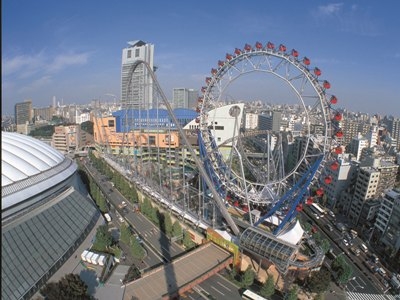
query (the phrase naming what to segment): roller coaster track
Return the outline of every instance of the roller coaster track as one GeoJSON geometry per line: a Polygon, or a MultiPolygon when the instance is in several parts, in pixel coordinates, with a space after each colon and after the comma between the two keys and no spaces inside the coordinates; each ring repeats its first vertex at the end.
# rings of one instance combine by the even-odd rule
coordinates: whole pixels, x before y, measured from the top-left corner
{"type": "Polygon", "coordinates": [[[152,78],[154,84],[162,99],[163,103],[166,107],[171,118],[179,132],[181,137],[185,144],[192,157],[195,162],[200,174],[210,190],[213,196],[213,199],[218,207],[220,212],[235,235],[239,235],[240,231],[227,210],[225,206],[222,198],[216,189],[213,183],[209,177],[205,169],[202,161],[198,157],[195,151],[192,147],[181,126],[174,114],[171,106],[159,84],[155,75],[149,64],[146,61],[138,60],[131,66],[129,79],[130,77],[132,81],[132,75],[135,70],[139,65],[143,65],[146,67],[149,74],[152,78]]]}

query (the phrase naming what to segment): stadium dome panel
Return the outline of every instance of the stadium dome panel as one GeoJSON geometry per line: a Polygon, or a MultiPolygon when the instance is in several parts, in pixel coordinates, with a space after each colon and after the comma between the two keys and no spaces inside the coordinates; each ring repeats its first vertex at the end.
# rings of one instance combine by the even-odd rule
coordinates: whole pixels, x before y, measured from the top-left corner
{"type": "Polygon", "coordinates": [[[99,211],[78,174],[75,162],[43,142],[31,137],[16,133],[2,132],[2,284],[2,299],[30,299],[60,268],[79,248],[89,234],[94,234],[95,228],[104,222],[99,211]]]}

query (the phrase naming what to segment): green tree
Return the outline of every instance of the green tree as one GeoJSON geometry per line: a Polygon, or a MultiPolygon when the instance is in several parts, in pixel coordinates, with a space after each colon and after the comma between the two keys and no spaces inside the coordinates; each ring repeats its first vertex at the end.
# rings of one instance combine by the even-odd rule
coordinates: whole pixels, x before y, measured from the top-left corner
{"type": "Polygon", "coordinates": [[[131,192],[130,198],[132,203],[138,203],[139,199],[138,193],[136,188],[134,187],[132,187],[131,192]]]}
{"type": "Polygon", "coordinates": [[[183,245],[184,245],[186,249],[190,249],[194,247],[195,245],[195,244],[192,239],[190,235],[190,232],[186,230],[183,234],[183,245]]]}
{"type": "Polygon", "coordinates": [[[274,279],[272,275],[268,275],[268,277],[264,284],[262,286],[260,292],[261,296],[265,297],[267,298],[272,296],[275,292],[275,286],[274,279]]]}
{"type": "Polygon", "coordinates": [[[97,229],[94,243],[92,247],[95,250],[99,251],[103,251],[107,249],[107,247],[111,246],[112,242],[112,236],[108,229],[107,225],[102,225],[97,228],[97,229]]]}
{"type": "Polygon", "coordinates": [[[130,245],[131,253],[133,257],[138,259],[142,259],[144,258],[146,253],[145,252],[144,248],[142,247],[140,243],[136,238],[135,236],[131,236],[130,241],[130,245]]]}
{"type": "Polygon", "coordinates": [[[241,282],[242,286],[242,287],[247,288],[253,284],[254,282],[255,277],[255,273],[251,266],[249,265],[243,274],[241,282]]]}
{"type": "Polygon", "coordinates": [[[310,277],[308,277],[306,281],[306,285],[309,289],[311,292],[316,293],[326,292],[329,287],[331,280],[331,274],[329,270],[325,268],[321,268],[319,272],[313,272],[310,277]]]}
{"type": "Polygon", "coordinates": [[[106,213],[104,212],[108,212],[108,208],[106,200],[103,194],[101,193],[100,193],[98,202],[97,203],[101,212],[106,213]]]}
{"type": "Polygon", "coordinates": [[[174,237],[181,237],[182,235],[182,228],[178,220],[176,220],[173,224],[172,232],[174,237]]]}
{"type": "Polygon", "coordinates": [[[128,226],[124,223],[123,223],[120,228],[120,240],[124,243],[128,245],[129,245],[130,240],[131,236],[132,236],[128,226]]]}
{"type": "Polygon", "coordinates": [[[172,236],[173,226],[171,217],[169,213],[164,213],[164,226],[165,234],[169,237],[171,237],[172,236]]]}
{"type": "Polygon", "coordinates": [[[40,291],[41,294],[49,300],[63,300],[78,299],[87,300],[94,299],[88,293],[88,288],[86,284],[80,279],[79,275],[75,274],[67,274],[57,282],[50,282],[45,285],[40,291]]]}
{"type": "Polygon", "coordinates": [[[297,300],[298,288],[297,286],[293,286],[288,293],[285,294],[284,299],[287,300],[297,300]]]}

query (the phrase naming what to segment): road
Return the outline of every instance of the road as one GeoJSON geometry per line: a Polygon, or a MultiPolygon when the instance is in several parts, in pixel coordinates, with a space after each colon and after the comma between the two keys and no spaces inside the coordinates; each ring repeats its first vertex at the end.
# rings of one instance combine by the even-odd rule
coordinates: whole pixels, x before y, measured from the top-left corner
{"type": "MultiPolygon", "coordinates": [[[[363,262],[368,259],[368,254],[361,251],[360,255],[358,257],[350,251],[351,243],[347,247],[343,241],[345,237],[343,233],[338,230],[335,225],[336,221],[336,217],[333,217],[327,214],[323,217],[318,219],[311,213],[305,211],[302,216],[310,220],[319,227],[319,231],[322,236],[331,242],[331,247],[335,255],[345,255],[353,270],[353,276],[349,281],[344,288],[346,291],[354,293],[373,294],[381,294],[388,290],[382,283],[379,277],[375,276],[370,270],[366,268],[363,262]],[[331,231],[325,226],[330,223],[333,227],[333,231],[331,231]]],[[[351,240],[351,242],[355,247],[359,247],[362,241],[357,237],[351,240]]]]}

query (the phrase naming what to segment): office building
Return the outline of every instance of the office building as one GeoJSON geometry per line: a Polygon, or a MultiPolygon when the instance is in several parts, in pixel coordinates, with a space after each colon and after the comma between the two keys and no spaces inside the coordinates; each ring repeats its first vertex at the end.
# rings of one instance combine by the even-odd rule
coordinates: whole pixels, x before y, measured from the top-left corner
{"type": "Polygon", "coordinates": [[[133,71],[136,61],[144,61],[149,64],[150,68],[153,70],[154,66],[153,65],[154,45],[140,40],[128,42],[128,46],[122,50],[121,90],[121,100],[122,108],[145,109],[153,108],[153,81],[145,65],[139,64],[133,71]]]}
{"type": "Polygon", "coordinates": [[[173,108],[178,108],[195,109],[197,105],[197,102],[199,95],[197,90],[184,88],[174,88],[173,91],[173,97],[172,104],[173,108]]]}

